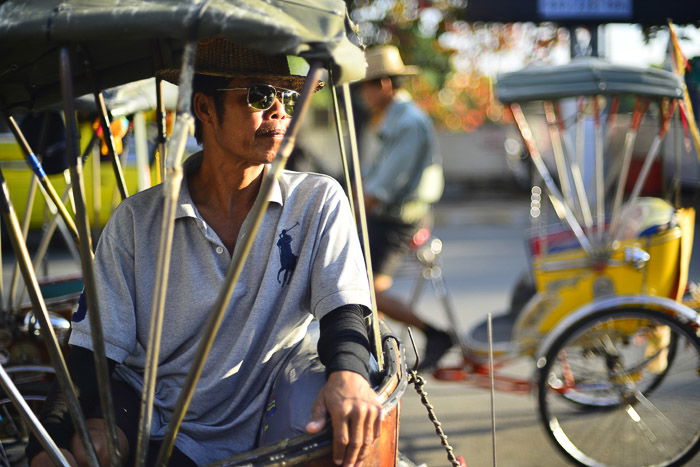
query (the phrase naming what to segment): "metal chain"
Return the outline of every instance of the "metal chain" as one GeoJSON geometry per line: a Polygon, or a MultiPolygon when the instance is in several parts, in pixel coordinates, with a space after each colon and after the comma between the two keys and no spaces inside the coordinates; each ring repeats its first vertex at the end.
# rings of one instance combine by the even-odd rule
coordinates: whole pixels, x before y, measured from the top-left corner
{"type": "Polygon", "coordinates": [[[441,423],[436,416],[434,408],[428,399],[428,393],[424,390],[425,380],[418,374],[416,370],[411,370],[409,373],[409,383],[413,384],[417,393],[419,394],[422,403],[425,407],[428,413],[428,417],[435,427],[435,431],[447,453],[447,458],[453,467],[460,467],[463,465],[455,456],[452,446],[449,444],[447,435],[443,431],[441,423]]]}

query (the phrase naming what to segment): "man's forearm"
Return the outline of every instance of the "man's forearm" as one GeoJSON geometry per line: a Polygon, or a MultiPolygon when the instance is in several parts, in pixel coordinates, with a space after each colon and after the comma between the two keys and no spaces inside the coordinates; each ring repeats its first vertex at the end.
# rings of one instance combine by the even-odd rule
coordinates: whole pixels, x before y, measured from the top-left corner
{"type": "Polygon", "coordinates": [[[352,371],[361,375],[369,381],[369,364],[370,346],[364,319],[366,308],[360,305],[345,305],[332,311],[322,318],[320,322],[320,336],[317,348],[321,362],[325,365],[327,375],[335,371],[345,370],[352,371]]]}

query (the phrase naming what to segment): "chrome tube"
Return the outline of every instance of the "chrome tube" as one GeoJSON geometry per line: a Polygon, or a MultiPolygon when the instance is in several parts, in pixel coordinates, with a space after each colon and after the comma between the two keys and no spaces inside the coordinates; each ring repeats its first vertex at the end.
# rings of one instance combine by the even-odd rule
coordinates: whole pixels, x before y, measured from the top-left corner
{"type": "Polygon", "coordinates": [[[82,162],[79,152],[79,138],[75,114],[73,80],[70,53],[67,47],[62,47],[60,51],[60,63],[59,67],[62,97],[65,115],[67,136],[66,143],[66,153],[69,159],[72,188],[76,210],[76,219],[80,239],[79,246],[85,294],[93,347],[93,352],[101,406],[108,430],[107,445],[112,465],[118,465],[120,457],[109,376],[105,353],[104,336],[101,322],[94,270],[92,245],[87,216],[83,186],[82,162]]]}
{"type": "Polygon", "coordinates": [[[352,169],[355,188],[361,238],[360,238],[365,254],[366,267],[370,285],[372,332],[371,340],[380,372],[384,369],[384,357],[381,342],[381,337],[378,314],[371,259],[362,181],[358,150],[356,140],[354,136],[356,132],[354,124],[349,84],[345,83],[342,87],[345,112],[347,119],[350,138],[350,146],[352,161],[352,169]]]}
{"type": "Polygon", "coordinates": [[[346,191],[350,204],[351,211],[356,223],[357,223],[354,203],[355,193],[352,186],[347,151],[345,145],[345,135],[343,130],[347,125],[347,120],[341,112],[339,104],[337,89],[333,78],[332,71],[329,70],[330,86],[332,96],[334,113],[338,138],[340,153],[346,191]]]}
{"type": "Polygon", "coordinates": [[[195,357],[176,404],[158,455],[156,466],[164,466],[171,454],[177,434],[193,396],[207,357],[215,339],[239,278],[252,247],[263,219],[273,185],[279,177],[292,151],[300,125],[307,111],[311,97],[317,85],[322,69],[320,63],[314,62],[310,67],[294,116],[288,128],[277,155],[262,183],[255,201],[247,217],[251,219],[251,227],[249,233],[241,240],[242,244],[235,252],[224,279],[224,285],[217,298],[215,306],[201,334],[195,357]]]}
{"type": "MultiPolygon", "coordinates": [[[[642,188],[647,179],[651,166],[659,152],[663,141],[668,130],[677,104],[677,100],[673,99],[669,103],[668,113],[662,117],[661,127],[655,136],[646,155],[642,166],[629,197],[628,202],[631,204],[635,202],[639,196],[642,188]]],[[[610,244],[614,244],[618,240],[623,226],[621,220],[615,224],[610,244]]]]}
{"type": "Polygon", "coordinates": [[[167,147],[166,170],[162,187],[164,200],[163,215],[161,223],[161,233],[157,255],[155,287],[151,309],[151,316],[144,374],[144,386],[142,394],[135,462],[136,467],[145,465],[149,445],[152,416],[161,338],[170,266],[176,209],[183,177],[182,164],[187,138],[194,128],[194,120],[190,112],[194,66],[197,48],[197,41],[188,41],[184,47],[175,125],[167,147]]]}
{"type": "Polygon", "coordinates": [[[618,219],[623,200],[624,188],[626,184],[631,162],[632,154],[641,122],[648,108],[649,102],[641,99],[637,96],[632,117],[632,123],[626,135],[623,147],[621,167],[618,179],[616,191],[613,204],[611,218],[611,231],[615,231],[618,227],[619,219],[618,219]]]}
{"type": "Polygon", "coordinates": [[[596,218],[597,236],[599,244],[602,243],[605,227],[605,190],[604,167],[604,156],[603,152],[604,148],[603,132],[600,115],[599,96],[592,96],[594,112],[594,150],[595,172],[596,208],[596,218]]]}
{"type": "Polygon", "coordinates": [[[573,208],[576,206],[573,196],[570,181],[570,168],[563,149],[561,136],[558,125],[553,103],[550,101],[543,102],[544,107],[544,111],[553,151],[556,166],[559,177],[559,181],[564,200],[573,208]]]}
{"type": "Polygon", "coordinates": [[[579,162],[577,159],[576,152],[570,136],[567,131],[557,105],[556,104],[554,110],[559,126],[559,132],[563,137],[565,153],[569,155],[569,162],[576,195],[582,218],[583,224],[589,230],[593,223],[590,205],[587,197],[579,162]]]}
{"type": "Polygon", "coordinates": [[[68,211],[65,205],[61,200],[39,161],[14,118],[8,115],[7,119],[8,125],[24,154],[26,162],[40,183],[47,198],[47,203],[52,203],[59,212],[70,232],[76,244],[79,243],[79,237],[76,225],[68,211]]]}
{"type": "Polygon", "coordinates": [[[536,145],[533,135],[522,110],[519,104],[514,103],[509,105],[517,126],[538,172],[542,178],[549,192],[550,197],[554,200],[554,206],[559,205],[564,215],[563,220],[568,224],[582,248],[590,255],[592,251],[591,243],[568,205],[562,201],[562,196],[546,166],[536,145]]]}
{"type": "MultiPolygon", "coordinates": [[[[53,211],[47,223],[45,223],[44,228],[40,242],[35,252],[32,262],[34,270],[38,270],[48,250],[50,242],[52,239],[61,219],[58,212],[53,211]]],[[[26,291],[26,287],[22,287],[17,294],[15,302],[21,304],[24,299],[26,291]]],[[[67,186],[61,199],[65,201],[68,197],[68,192],[71,186],[67,186]]],[[[71,243],[67,243],[68,247],[75,249],[75,246],[71,243]]],[[[75,254],[78,259],[80,254],[75,254]]],[[[68,241],[71,240],[69,236],[68,241]]]]}
{"type": "MultiPolygon", "coordinates": [[[[79,262],[79,253],[76,248],[74,240],[69,233],[56,207],[51,203],[45,203],[50,212],[50,217],[43,227],[42,237],[34,255],[32,263],[35,270],[37,270],[44,259],[50,243],[57,227],[63,236],[67,246],[72,256],[79,262]]],[[[66,186],[60,199],[64,206],[70,197],[71,185],[69,182],[66,186]]],[[[93,135],[93,137],[85,149],[82,156],[83,162],[92,149],[97,137],[93,135]]],[[[17,302],[21,303],[26,292],[26,287],[22,287],[18,295],[17,302]]]]}
{"type": "Polygon", "coordinates": [[[69,467],[70,465],[58,447],[32,411],[14,384],[2,365],[0,363],[0,385],[5,393],[12,401],[17,409],[28,425],[46,452],[55,464],[62,466],[69,467]]]}
{"type": "MultiPolygon", "coordinates": [[[[31,219],[31,215],[33,208],[34,200],[36,199],[37,183],[36,177],[31,176],[29,189],[25,207],[25,216],[21,223],[22,240],[26,243],[31,219]]],[[[20,272],[18,263],[15,263],[13,270],[8,297],[8,308],[11,310],[19,310],[20,305],[17,299],[20,272]]]]}

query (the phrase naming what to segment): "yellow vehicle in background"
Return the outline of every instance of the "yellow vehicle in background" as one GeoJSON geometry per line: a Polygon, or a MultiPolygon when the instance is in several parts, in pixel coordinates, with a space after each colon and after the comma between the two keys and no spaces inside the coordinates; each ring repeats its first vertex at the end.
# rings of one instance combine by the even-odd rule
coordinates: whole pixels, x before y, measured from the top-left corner
{"type": "MultiPolygon", "coordinates": [[[[156,106],[155,84],[151,78],[107,90],[105,94],[111,117],[112,143],[114,152],[120,159],[127,194],[132,194],[160,182],[159,155],[157,151],[156,106]]],[[[83,156],[86,204],[93,229],[102,227],[121,198],[111,159],[109,146],[103,137],[92,96],[86,96],[77,100],[79,108],[80,152],[83,156]]],[[[0,122],[0,160],[19,218],[24,220],[27,210],[27,200],[32,197],[30,229],[38,229],[45,225],[47,218],[52,214],[41,196],[33,195],[32,181],[34,177],[27,169],[24,152],[10,130],[0,122]]],[[[36,153],[43,154],[47,151],[46,147],[38,148],[41,143],[41,131],[45,131],[43,145],[48,147],[53,163],[42,161],[51,182],[60,196],[68,192],[68,182],[67,165],[58,160],[64,156],[65,142],[65,130],[61,115],[58,111],[48,110],[34,115],[28,115],[18,124],[30,126],[35,137],[28,143],[36,153]]],[[[177,90],[175,86],[165,85],[163,104],[166,110],[174,109],[177,90]]],[[[169,123],[173,114],[168,113],[166,119],[166,132],[169,132],[169,123]]]]}
{"type": "MultiPolygon", "coordinates": [[[[683,205],[680,190],[683,144],[666,150],[664,139],[681,140],[688,110],[683,106],[682,80],[669,71],[615,65],[599,59],[585,57],[564,65],[525,69],[500,76],[496,87],[498,98],[509,108],[534,167],[530,209],[531,228],[526,239],[531,268],[523,299],[507,313],[486,320],[464,333],[455,332],[463,354],[460,366],[438,368],[433,374],[437,379],[470,383],[516,393],[537,392],[539,417],[551,441],[570,462],[591,466],[663,466],[697,462],[700,440],[700,326],[696,300],[686,298],[695,223],[695,209],[683,205]],[[502,374],[501,369],[521,357],[531,358],[535,368],[531,380],[502,374]]],[[[417,253],[425,278],[433,280],[454,330],[460,329],[435,258],[441,247],[433,242],[417,253]]]]}

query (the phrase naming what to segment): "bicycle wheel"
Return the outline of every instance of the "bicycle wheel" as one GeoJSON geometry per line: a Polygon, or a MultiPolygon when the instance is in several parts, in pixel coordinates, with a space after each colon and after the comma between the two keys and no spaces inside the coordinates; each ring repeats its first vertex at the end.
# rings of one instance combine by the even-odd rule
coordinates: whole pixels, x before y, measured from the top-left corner
{"type": "Polygon", "coordinates": [[[672,317],[660,312],[640,309],[598,311],[573,325],[548,348],[539,374],[538,393],[540,417],[550,438],[567,457],[582,465],[631,466],[653,466],[680,465],[692,458],[700,447],[700,343],[695,331],[672,317]]]}

